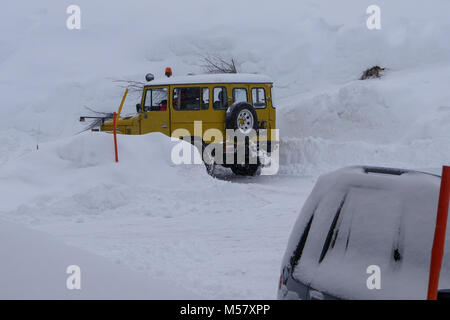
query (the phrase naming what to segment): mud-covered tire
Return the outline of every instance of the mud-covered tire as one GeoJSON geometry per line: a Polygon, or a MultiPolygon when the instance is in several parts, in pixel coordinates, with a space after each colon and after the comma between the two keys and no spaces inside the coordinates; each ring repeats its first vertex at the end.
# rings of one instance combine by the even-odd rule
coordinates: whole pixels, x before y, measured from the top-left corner
{"type": "Polygon", "coordinates": [[[258,128],[258,123],[257,114],[254,107],[250,104],[246,102],[238,102],[231,105],[228,109],[226,115],[226,129],[234,129],[232,130],[240,129],[244,134],[248,130],[254,129],[256,131],[258,128]]]}
{"type": "Polygon", "coordinates": [[[215,169],[217,165],[214,160],[214,155],[212,155],[207,152],[205,152],[205,149],[207,145],[203,142],[202,146],[201,155],[201,156],[207,172],[210,176],[214,177],[215,175],[215,169]]]}
{"type": "Polygon", "coordinates": [[[243,165],[232,165],[231,168],[232,172],[237,175],[244,176],[254,176],[259,174],[260,170],[260,164],[247,164],[243,165]]]}

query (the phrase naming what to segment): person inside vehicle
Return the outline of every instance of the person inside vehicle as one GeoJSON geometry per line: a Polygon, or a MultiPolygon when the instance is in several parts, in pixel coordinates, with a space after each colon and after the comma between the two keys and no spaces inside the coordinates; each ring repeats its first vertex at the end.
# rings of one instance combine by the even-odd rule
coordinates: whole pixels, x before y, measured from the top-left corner
{"type": "Polygon", "coordinates": [[[167,110],[167,100],[162,100],[161,103],[160,109],[158,110],[163,111],[167,110]]]}
{"type": "Polygon", "coordinates": [[[197,86],[192,88],[187,88],[186,91],[186,99],[184,103],[185,108],[188,110],[195,110],[199,109],[200,95],[200,90],[197,86]]]}
{"type": "Polygon", "coordinates": [[[223,108],[227,106],[226,95],[225,95],[223,90],[220,90],[218,94],[218,100],[214,101],[214,107],[217,108],[223,108]]]}

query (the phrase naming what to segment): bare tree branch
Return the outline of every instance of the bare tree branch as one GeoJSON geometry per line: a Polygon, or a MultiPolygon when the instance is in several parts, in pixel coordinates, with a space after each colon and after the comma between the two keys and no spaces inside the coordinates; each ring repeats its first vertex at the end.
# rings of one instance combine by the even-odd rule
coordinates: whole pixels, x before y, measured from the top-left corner
{"type": "Polygon", "coordinates": [[[140,81],[129,80],[123,79],[112,79],[112,82],[117,83],[118,83],[121,88],[128,88],[130,92],[135,93],[141,93],[145,85],[145,83],[140,81]]]}
{"type": "Polygon", "coordinates": [[[205,55],[207,56],[202,56],[203,66],[204,71],[207,73],[213,74],[222,73],[238,73],[234,58],[229,59],[231,60],[226,60],[218,55],[205,55]]]}

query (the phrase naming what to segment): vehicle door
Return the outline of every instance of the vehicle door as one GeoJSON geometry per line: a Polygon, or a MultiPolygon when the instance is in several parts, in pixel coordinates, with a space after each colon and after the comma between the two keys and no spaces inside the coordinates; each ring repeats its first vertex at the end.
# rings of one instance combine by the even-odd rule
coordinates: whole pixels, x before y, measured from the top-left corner
{"type": "Polygon", "coordinates": [[[170,136],[170,114],[168,90],[168,86],[163,86],[159,87],[150,87],[145,89],[143,96],[142,106],[143,114],[141,121],[141,129],[142,133],[156,132],[160,132],[166,135],[170,136]]]}
{"type": "Polygon", "coordinates": [[[172,111],[171,109],[172,117],[171,119],[172,123],[172,131],[179,129],[187,130],[191,136],[203,137],[203,132],[207,127],[210,111],[210,88],[206,85],[196,84],[194,85],[181,85],[172,87],[172,111]],[[201,127],[194,128],[194,123],[196,122],[201,123],[201,127]]]}
{"type": "Polygon", "coordinates": [[[255,109],[258,117],[258,120],[262,128],[270,129],[270,109],[269,111],[267,100],[270,94],[271,93],[266,91],[266,86],[262,84],[260,85],[255,84],[251,86],[249,92],[251,100],[250,104],[251,103],[255,109]]]}

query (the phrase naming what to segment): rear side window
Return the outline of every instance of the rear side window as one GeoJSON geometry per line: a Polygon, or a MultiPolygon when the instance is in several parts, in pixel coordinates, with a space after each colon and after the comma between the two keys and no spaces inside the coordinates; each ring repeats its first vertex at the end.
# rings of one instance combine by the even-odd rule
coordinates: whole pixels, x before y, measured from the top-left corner
{"type": "Polygon", "coordinates": [[[333,248],[339,232],[339,228],[337,227],[337,223],[339,218],[347,196],[347,194],[346,194],[340,204],[335,214],[326,238],[321,253],[319,260],[319,263],[321,263],[325,257],[326,253],[327,253],[331,243],[333,248]]]}
{"type": "Polygon", "coordinates": [[[233,91],[233,100],[235,103],[238,102],[248,102],[247,91],[247,89],[245,88],[234,88],[233,91]]]}
{"type": "Polygon", "coordinates": [[[209,108],[210,95],[210,91],[209,88],[202,88],[202,94],[201,109],[205,110],[209,108]]]}
{"type": "Polygon", "coordinates": [[[252,88],[252,102],[254,107],[257,108],[266,108],[266,96],[265,89],[263,88],[252,88]]]}
{"type": "Polygon", "coordinates": [[[292,256],[291,255],[290,263],[292,267],[294,267],[298,264],[303,252],[309,232],[310,231],[314,216],[315,211],[311,216],[305,228],[297,246],[292,256]]]}
{"type": "Polygon", "coordinates": [[[214,97],[213,104],[213,108],[217,110],[223,110],[228,108],[228,104],[227,91],[225,87],[215,87],[213,90],[213,99],[214,97]]]}
{"type": "Polygon", "coordinates": [[[175,88],[173,92],[173,108],[176,110],[200,110],[201,100],[201,87],[187,87],[185,88],[175,88]]]}

